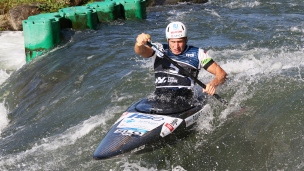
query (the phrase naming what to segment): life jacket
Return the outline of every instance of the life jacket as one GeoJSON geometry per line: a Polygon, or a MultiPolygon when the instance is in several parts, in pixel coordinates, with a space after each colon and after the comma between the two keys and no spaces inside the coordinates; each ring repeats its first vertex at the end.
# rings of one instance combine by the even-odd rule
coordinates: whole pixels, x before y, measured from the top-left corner
{"type": "MultiPolygon", "coordinates": [[[[154,63],[155,79],[156,90],[157,89],[169,89],[174,90],[181,89],[192,89],[194,85],[194,81],[189,77],[172,64],[165,58],[163,58],[156,56],[154,63]]],[[[168,56],[170,58],[175,61],[188,72],[197,78],[199,71],[200,67],[200,63],[198,57],[199,48],[187,45],[185,49],[182,53],[178,55],[174,55],[169,49],[168,45],[167,44],[163,44],[164,54],[168,56]]]]}

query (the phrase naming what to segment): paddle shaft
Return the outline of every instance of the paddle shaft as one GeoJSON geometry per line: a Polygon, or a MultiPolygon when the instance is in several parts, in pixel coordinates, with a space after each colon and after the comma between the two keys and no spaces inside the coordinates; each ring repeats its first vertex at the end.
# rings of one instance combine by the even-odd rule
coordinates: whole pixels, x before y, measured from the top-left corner
{"type": "MultiPolygon", "coordinates": [[[[154,46],[149,42],[147,42],[147,45],[153,49],[157,54],[165,58],[171,63],[175,66],[185,74],[192,79],[197,83],[203,88],[205,89],[206,87],[206,85],[199,80],[194,76],[187,71],[187,70],[182,67],[175,61],[170,58],[154,46]]],[[[228,102],[224,99],[219,96],[218,94],[214,94],[213,96],[222,103],[226,106],[228,106],[228,102]]]]}

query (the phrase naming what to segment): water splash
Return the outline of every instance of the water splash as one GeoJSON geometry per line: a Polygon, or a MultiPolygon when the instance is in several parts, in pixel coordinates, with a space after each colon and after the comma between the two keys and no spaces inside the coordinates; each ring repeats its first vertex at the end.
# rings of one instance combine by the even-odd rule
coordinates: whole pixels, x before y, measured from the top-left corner
{"type": "MultiPolygon", "coordinates": [[[[80,155],[84,152],[76,148],[78,143],[82,139],[86,139],[85,137],[91,134],[91,131],[96,129],[97,127],[101,128],[105,126],[107,121],[113,117],[112,113],[117,110],[117,106],[106,111],[105,110],[106,115],[103,114],[94,116],[68,129],[64,133],[53,136],[44,138],[36,142],[31,148],[20,153],[7,155],[8,156],[0,156],[0,170],[6,170],[7,167],[12,168],[24,170],[47,170],[50,168],[63,168],[66,166],[58,164],[63,160],[70,161],[73,155],[80,155]],[[34,158],[33,162],[25,162],[29,158],[34,158]],[[74,154],[70,154],[71,150],[75,152],[74,154]],[[48,160],[52,157],[52,161],[48,160]]],[[[100,132],[98,132],[98,135],[105,134],[108,130],[104,129],[100,132]]],[[[93,151],[94,147],[89,145],[87,148],[91,151],[93,151]]],[[[0,108],[1,110],[1,103],[0,108]]]]}
{"type": "Polygon", "coordinates": [[[3,32],[0,32],[1,51],[0,58],[0,69],[3,69],[11,71],[19,69],[19,68],[25,64],[25,56],[24,41],[23,32],[18,31],[7,31],[3,32]]]}
{"type": "Polygon", "coordinates": [[[2,131],[9,123],[9,120],[7,115],[8,113],[7,109],[5,108],[4,103],[0,103],[0,136],[2,131]]]}
{"type": "Polygon", "coordinates": [[[11,75],[4,70],[0,69],[0,84],[1,86],[4,81],[5,83],[5,79],[6,81],[9,77],[11,75]]]}

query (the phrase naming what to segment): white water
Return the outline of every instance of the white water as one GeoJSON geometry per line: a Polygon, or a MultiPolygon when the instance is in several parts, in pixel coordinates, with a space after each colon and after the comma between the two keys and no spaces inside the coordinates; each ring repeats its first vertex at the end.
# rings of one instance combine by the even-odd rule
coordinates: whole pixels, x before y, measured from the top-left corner
{"type": "MultiPolygon", "coordinates": [[[[25,60],[25,56],[24,41],[23,32],[19,31],[2,31],[4,32],[0,32],[0,87],[6,79],[8,79],[12,71],[15,71],[22,67],[26,62],[25,60]]],[[[9,121],[7,116],[8,112],[4,105],[4,104],[5,103],[0,101],[0,136],[2,131],[9,123],[9,121]]]]}
{"type": "MultiPolygon", "coordinates": [[[[93,130],[97,127],[104,127],[107,120],[111,118],[113,111],[117,111],[117,107],[104,112],[107,114],[105,115],[100,115],[94,116],[83,122],[70,128],[61,134],[44,138],[36,142],[32,148],[20,153],[6,156],[0,157],[0,166],[5,166],[5,164],[17,166],[15,167],[19,169],[32,170],[47,170],[52,167],[55,171],[58,169],[57,163],[63,160],[69,160],[69,154],[62,155],[56,159],[60,160],[60,161],[54,162],[50,162],[46,161],[42,158],[36,156],[46,156],[45,152],[47,151],[50,158],[58,154],[58,151],[65,151],[70,148],[72,144],[78,143],[79,139],[83,138],[93,130]],[[24,165],[24,161],[28,158],[36,158],[35,163],[25,164],[24,165]]],[[[103,134],[105,134],[107,130],[103,130],[103,134]]]]}
{"type": "MultiPolygon", "coordinates": [[[[19,31],[7,31],[3,32],[0,32],[0,52],[1,50],[0,57],[0,70],[2,70],[2,72],[9,70],[16,70],[18,69],[25,64],[25,56],[24,41],[23,32],[19,31]]],[[[7,75],[1,73],[0,78],[0,80],[5,80],[6,77],[7,79],[7,75]]],[[[0,84],[2,83],[1,81],[0,84]]]]}
{"type": "MultiPolygon", "coordinates": [[[[7,111],[3,103],[0,103],[0,136],[1,134],[3,129],[8,125],[9,121],[7,115],[8,112],[7,111]]],[[[0,137],[1,139],[1,135],[0,137]]]]}

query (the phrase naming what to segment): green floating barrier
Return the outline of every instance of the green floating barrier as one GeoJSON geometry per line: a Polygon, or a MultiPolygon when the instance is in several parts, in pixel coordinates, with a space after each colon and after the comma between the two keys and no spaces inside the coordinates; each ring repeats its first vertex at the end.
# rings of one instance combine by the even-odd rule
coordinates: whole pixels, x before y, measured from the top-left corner
{"type": "Polygon", "coordinates": [[[114,7],[118,5],[116,3],[112,1],[107,1],[109,2],[96,2],[90,3],[85,6],[87,6],[91,8],[96,10],[99,22],[102,22],[113,21],[117,19],[118,19],[119,15],[118,14],[119,11],[116,11],[117,7],[114,7]]]}
{"type": "Polygon", "coordinates": [[[66,28],[71,28],[79,30],[86,29],[96,29],[99,22],[108,21],[112,21],[118,19],[146,19],[146,0],[106,0],[102,2],[96,2],[88,4],[85,6],[78,6],[60,9],[57,13],[47,13],[31,16],[26,20],[22,20],[24,38],[26,58],[26,63],[37,57],[41,55],[46,51],[52,48],[56,45],[60,43],[61,39],[61,29],[66,28]]]}
{"type": "Polygon", "coordinates": [[[27,19],[34,19],[49,18],[55,18],[59,19],[60,24],[60,28],[62,29],[67,28],[72,28],[72,24],[71,21],[61,16],[59,12],[56,12],[52,13],[44,13],[32,16],[31,16],[27,19]]]}
{"type": "Polygon", "coordinates": [[[35,58],[40,56],[47,51],[43,50],[44,51],[40,50],[28,50],[30,51],[24,50],[26,51],[25,55],[26,53],[26,63],[28,63],[34,59],[35,58]]]}
{"type": "Polygon", "coordinates": [[[65,8],[59,10],[60,15],[65,18],[70,20],[71,24],[71,28],[79,30],[88,29],[96,29],[98,24],[98,19],[97,15],[96,10],[86,6],[77,6],[73,7],[65,8]]]}
{"type": "Polygon", "coordinates": [[[130,1],[132,0],[126,0],[126,3],[122,6],[124,6],[125,14],[126,19],[146,19],[146,1],[144,0],[136,0],[130,1]]]}
{"type": "Polygon", "coordinates": [[[54,37],[52,37],[54,44],[59,44],[61,40],[60,39],[60,32],[62,28],[61,26],[63,22],[62,21],[63,17],[61,17],[59,13],[43,13],[45,14],[40,14],[28,17],[28,20],[31,20],[35,22],[35,21],[40,20],[48,20],[53,19],[57,21],[59,21],[59,26],[57,22],[52,24],[51,26],[52,36],[54,37]]]}
{"type": "Polygon", "coordinates": [[[60,27],[59,18],[38,18],[32,17],[31,19],[25,20],[22,21],[23,29],[24,39],[26,58],[26,62],[28,62],[40,55],[47,50],[49,50],[60,42],[60,27]]]}
{"type": "Polygon", "coordinates": [[[125,17],[124,8],[122,4],[118,2],[115,2],[115,4],[116,4],[114,8],[115,10],[115,14],[117,15],[117,19],[123,19],[124,21],[125,17]]]}
{"type": "MultiPolygon", "coordinates": [[[[124,13],[124,19],[146,19],[146,1],[144,0],[116,0],[116,2],[121,4],[123,7],[123,11],[122,9],[121,13],[124,13]]],[[[108,1],[113,1],[111,0],[105,0],[108,1]]]]}

